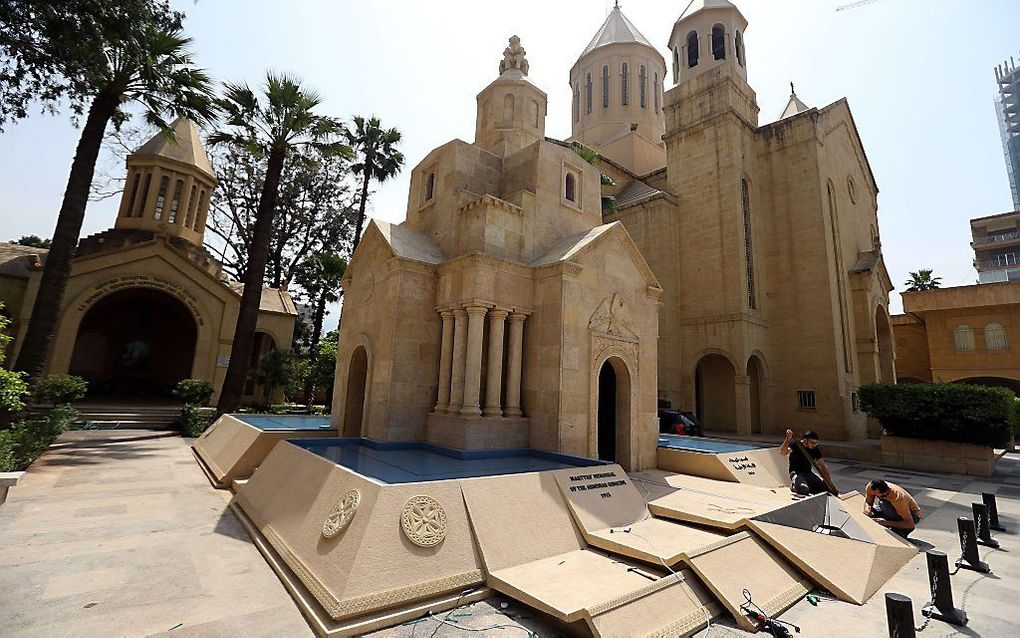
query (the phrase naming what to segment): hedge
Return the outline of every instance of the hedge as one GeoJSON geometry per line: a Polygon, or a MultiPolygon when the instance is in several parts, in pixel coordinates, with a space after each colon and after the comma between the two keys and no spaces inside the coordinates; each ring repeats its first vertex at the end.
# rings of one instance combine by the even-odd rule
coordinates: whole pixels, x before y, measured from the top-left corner
{"type": "Polygon", "coordinates": [[[887,434],[901,437],[942,440],[1002,448],[1007,445],[1016,429],[1020,414],[1015,394],[1008,389],[976,385],[940,384],[905,384],[901,385],[873,384],[859,387],[860,408],[879,421],[887,434]]]}

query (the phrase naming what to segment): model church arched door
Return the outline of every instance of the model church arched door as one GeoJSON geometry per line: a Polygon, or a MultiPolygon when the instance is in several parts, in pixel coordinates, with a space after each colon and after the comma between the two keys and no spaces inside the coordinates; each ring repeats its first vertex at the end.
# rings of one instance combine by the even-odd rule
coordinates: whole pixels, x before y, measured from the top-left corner
{"type": "Polygon", "coordinates": [[[620,463],[626,468],[629,464],[630,424],[631,408],[630,404],[631,384],[630,373],[624,361],[616,357],[611,357],[602,364],[598,374],[597,425],[597,457],[602,460],[620,463]]]}
{"type": "Polygon", "coordinates": [[[341,436],[346,437],[361,437],[367,384],[368,361],[367,352],[363,346],[357,346],[353,352],[348,370],[347,390],[345,405],[345,414],[341,436]]]}
{"type": "Polygon", "coordinates": [[[165,292],[146,288],[134,288],[113,293],[101,299],[88,310],[79,324],[69,372],[87,379],[91,394],[168,394],[179,380],[191,377],[197,340],[197,325],[191,312],[179,299],[165,292]]]}

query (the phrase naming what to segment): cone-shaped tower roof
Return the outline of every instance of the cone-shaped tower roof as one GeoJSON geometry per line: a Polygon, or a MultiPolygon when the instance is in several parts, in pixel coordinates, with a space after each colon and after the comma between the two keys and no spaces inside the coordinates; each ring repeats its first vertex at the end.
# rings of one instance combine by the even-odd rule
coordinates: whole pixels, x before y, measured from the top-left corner
{"type": "Polygon", "coordinates": [[[174,139],[170,139],[166,134],[158,133],[135,151],[134,156],[158,156],[195,166],[215,179],[215,174],[202,144],[198,130],[194,123],[189,119],[182,117],[172,122],[170,127],[174,132],[174,139]]]}
{"type": "Polygon", "coordinates": [[[791,94],[787,104],[779,119],[781,120],[803,112],[809,110],[811,108],[798,98],[795,92],[793,83],[791,81],[791,94]]]}
{"type": "Polygon", "coordinates": [[[705,9],[724,8],[737,8],[734,4],[728,0],[693,0],[682,14],[679,19],[683,19],[705,9]]]}
{"type": "Polygon", "coordinates": [[[612,44],[623,43],[639,43],[654,49],[655,48],[644,35],[642,35],[629,19],[623,14],[618,4],[616,4],[592,40],[583,51],[580,57],[586,55],[596,48],[612,44]]]}

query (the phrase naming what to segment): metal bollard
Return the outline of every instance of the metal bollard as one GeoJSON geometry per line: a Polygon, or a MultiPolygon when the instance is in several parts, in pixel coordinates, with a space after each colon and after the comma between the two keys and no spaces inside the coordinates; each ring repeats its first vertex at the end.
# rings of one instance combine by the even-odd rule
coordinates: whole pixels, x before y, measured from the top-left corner
{"type": "Polygon", "coordinates": [[[1000,524],[997,511],[996,497],[994,493],[982,493],[982,499],[988,510],[989,526],[990,529],[996,531],[1006,531],[1005,527],[1000,524]]]}
{"type": "Polygon", "coordinates": [[[929,549],[926,553],[929,581],[933,602],[924,605],[921,612],[923,616],[929,617],[959,626],[967,625],[968,619],[966,613],[962,610],[954,607],[947,555],[943,552],[929,549]]]}
{"type": "Polygon", "coordinates": [[[962,555],[955,563],[957,567],[968,569],[984,573],[990,573],[991,571],[988,565],[980,560],[977,547],[975,526],[973,521],[965,517],[958,517],[958,525],[962,555]]]}
{"type": "Polygon", "coordinates": [[[985,504],[974,502],[972,507],[977,534],[977,543],[988,547],[999,548],[999,542],[991,538],[989,527],[989,520],[987,508],[985,504]]]}
{"type": "Polygon", "coordinates": [[[889,634],[889,638],[915,638],[916,634],[914,625],[912,603],[911,599],[905,595],[894,593],[887,593],[885,596],[889,634]]]}

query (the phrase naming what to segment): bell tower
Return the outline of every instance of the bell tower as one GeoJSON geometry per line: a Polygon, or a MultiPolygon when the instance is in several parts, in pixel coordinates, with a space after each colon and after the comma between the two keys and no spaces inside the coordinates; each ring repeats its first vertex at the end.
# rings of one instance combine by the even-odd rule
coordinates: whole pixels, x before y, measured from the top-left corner
{"type": "MultiPolygon", "coordinates": [[[[678,195],[679,284],[675,293],[680,297],[681,351],[697,358],[703,352],[720,351],[731,353],[737,377],[737,431],[749,431],[745,363],[753,351],[767,352],[768,337],[761,232],[764,227],[756,173],[758,110],[755,94],[747,82],[744,31],[748,23],[737,7],[727,0],[695,0],[674,25],[669,42],[675,86],[666,93],[666,150],[669,189],[678,195]]],[[[696,378],[685,378],[683,385],[691,391],[698,384],[696,378]]],[[[684,361],[685,369],[694,370],[699,361],[684,361]]]]}
{"type": "Polygon", "coordinates": [[[127,158],[127,176],[115,229],[147,230],[168,236],[175,236],[202,247],[211,193],[218,183],[193,121],[180,117],[172,123],[173,138],[160,132],[127,158]]]}

